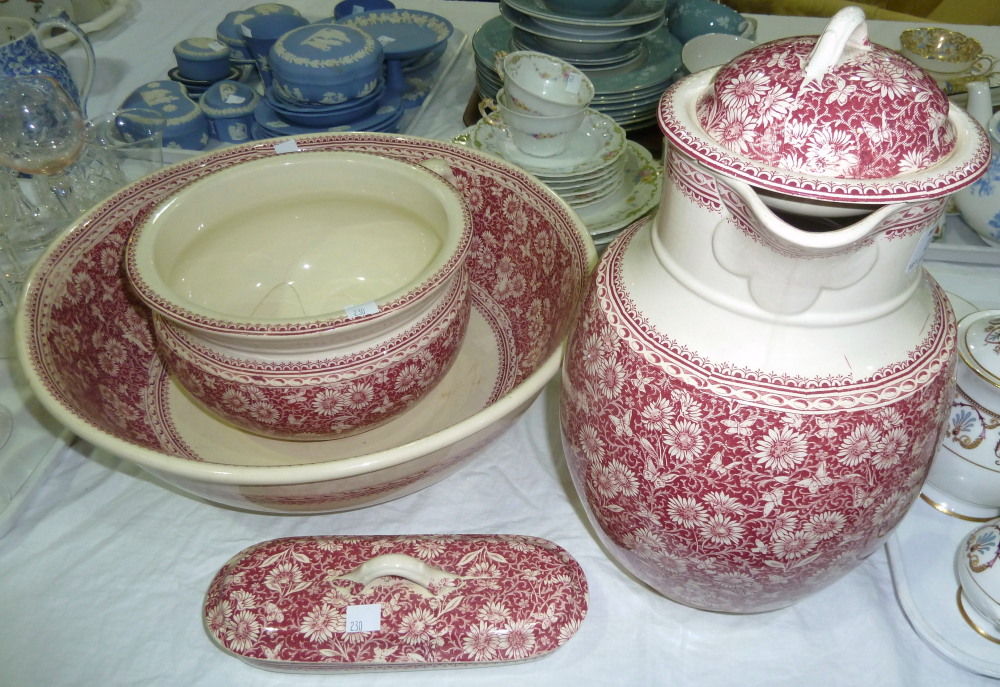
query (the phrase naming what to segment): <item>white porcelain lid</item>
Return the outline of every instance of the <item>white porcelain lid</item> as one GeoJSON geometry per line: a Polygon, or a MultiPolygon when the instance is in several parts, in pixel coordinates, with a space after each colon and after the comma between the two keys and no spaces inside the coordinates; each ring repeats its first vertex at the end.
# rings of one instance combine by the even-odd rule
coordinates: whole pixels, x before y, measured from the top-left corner
{"type": "Polygon", "coordinates": [[[1000,386],[1000,310],[988,310],[974,313],[962,319],[960,327],[960,350],[964,359],[979,374],[992,384],[1000,386]]]}
{"type": "Polygon", "coordinates": [[[988,164],[990,147],[982,129],[960,109],[952,106],[933,78],[899,54],[869,41],[863,11],[850,6],[833,17],[823,35],[780,39],[749,50],[718,69],[697,73],[673,85],[660,100],[659,124],[671,143],[713,169],[774,191],[800,197],[847,202],[884,202],[935,197],[949,194],[975,180],[988,164]]]}

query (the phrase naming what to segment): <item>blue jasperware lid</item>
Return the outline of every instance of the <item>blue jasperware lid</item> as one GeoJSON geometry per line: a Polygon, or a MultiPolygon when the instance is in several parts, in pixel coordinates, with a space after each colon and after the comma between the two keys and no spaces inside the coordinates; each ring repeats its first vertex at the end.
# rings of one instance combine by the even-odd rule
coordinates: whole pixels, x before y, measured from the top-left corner
{"type": "Polygon", "coordinates": [[[279,62],[303,70],[328,70],[342,74],[366,72],[376,66],[381,67],[384,58],[381,44],[370,34],[354,28],[332,24],[311,24],[291,31],[281,36],[272,48],[271,53],[272,68],[278,68],[279,62]]]}
{"type": "Polygon", "coordinates": [[[227,57],[230,51],[228,46],[216,38],[195,37],[180,41],[174,46],[173,51],[175,55],[191,60],[201,61],[221,59],[227,57]]]}

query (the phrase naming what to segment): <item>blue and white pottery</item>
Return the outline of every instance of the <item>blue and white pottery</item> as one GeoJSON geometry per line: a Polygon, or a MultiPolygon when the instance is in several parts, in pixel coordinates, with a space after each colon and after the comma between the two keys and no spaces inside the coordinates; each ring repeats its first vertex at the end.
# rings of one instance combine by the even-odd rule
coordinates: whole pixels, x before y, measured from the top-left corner
{"type": "Polygon", "coordinates": [[[231,69],[229,47],[215,38],[194,37],[180,41],[172,48],[174,53],[180,75],[187,79],[198,81],[214,82],[226,78],[231,69]]]}
{"type": "Polygon", "coordinates": [[[403,60],[421,56],[447,42],[454,30],[453,25],[444,17],[428,12],[403,9],[385,9],[349,15],[335,21],[338,25],[357,29],[373,35],[383,46],[386,60],[403,60]]]}
{"type": "Polygon", "coordinates": [[[290,31],[281,36],[272,47],[268,57],[272,75],[272,86],[287,100],[299,103],[337,104],[372,93],[382,77],[384,62],[383,46],[370,34],[354,28],[334,24],[316,23],[290,31]]]}
{"type": "Polygon", "coordinates": [[[984,242],[992,246],[1000,247],[1000,112],[996,112],[983,124],[990,138],[992,149],[990,163],[984,175],[967,187],[955,194],[954,199],[963,219],[979,236],[984,242]]]}
{"type": "Polygon", "coordinates": [[[254,119],[253,114],[259,100],[259,94],[248,85],[236,81],[222,80],[209,87],[200,98],[199,105],[207,117],[210,136],[224,143],[240,143],[251,139],[251,130],[254,119]]]}
{"type": "Polygon", "coordinates": [[[309,127],[328,127],[351,123],[364,119],[372,115],[378,109],[384,90],[384,85],[382,81],[371,95],[336,105],[312,107],[300,106],[285,102],[272,88],[267,90],[265,96],[271,106],[280,117],[291,123],[309,127]]]}
{"type": "Polygon", "coordinates": [[[83,30],[73,23],[61,17],[54,17],[43,20],[36,25],[26,19],[15,17],[0,17],[0,76],[40,75],[54,78],[86,114],[86,103],[91,89],[96,62],[91,43],[83,30]],[[82,84],[78,87],[64,61],[55,53],[43,48],[42,39],[56,27],[70,32],[79,40],[87,59],[87,70],[82,84]]]}
{"type": "Polygon", "coordinates": [[[197,150],[204,149],[209,140],[208,119],[197,103],[189,97],[185,87],[176,81],[164,80],[146,83],[135,90],[123,101],[122,108],[146,108],[156,111],[165,122],[164,138],[164,147],[197,150]]]}
{"type": "Polygon", "coordinates": [[[300,14],[298,10],[290,6],[276,3],[257,4],[247,9],[227,13],[216,29],[217,38],[231,48],[231,61],[239,63],[253,63],[253,57],[246,43],[243,28],[244,22],[256,16],[285,14],[296,15],[300,14]]]}

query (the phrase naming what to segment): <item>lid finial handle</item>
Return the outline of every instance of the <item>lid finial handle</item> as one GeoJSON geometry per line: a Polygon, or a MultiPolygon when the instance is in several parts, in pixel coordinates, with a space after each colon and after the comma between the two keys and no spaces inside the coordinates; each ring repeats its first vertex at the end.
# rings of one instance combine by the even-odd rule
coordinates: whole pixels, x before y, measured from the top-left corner
{"type": "Polygon", "coordinates": [[[443,579],[452,579],[457,577],[445,571],[428,565],[419,559],[403,554],[383,554],[370,559],[348,573],[341,575],[338,579],[344,579],[359,583],[366,586],[377,579],[383,577],[401,577],[424,587],[433,592],[443,579]]]}
{"type": "Polygon", "coordinates": [[[818,39],[808,59],[805,67],[806,81],[820,80],[826,72],[848,58],[852,50],[866,51],[871,49],[868,34],[865,13],[859,6],[848,6],[838,11],[828,23],[823,33],[818,39]]]}

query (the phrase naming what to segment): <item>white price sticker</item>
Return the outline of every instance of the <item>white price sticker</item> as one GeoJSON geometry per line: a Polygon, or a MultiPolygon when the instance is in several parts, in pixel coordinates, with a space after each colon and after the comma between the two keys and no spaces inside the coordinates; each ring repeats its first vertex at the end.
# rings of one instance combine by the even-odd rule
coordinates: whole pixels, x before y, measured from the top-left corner
{"type": "Polygon", "coordinates": [[[222,43],[218,41],[213,41],[209,44],[209,48],[217,51],[226,49],[226,46],[222,43]]]}
{"type": "Polygon", "coordinates": [[[297,152],[300,150],[295,140],[293,139],[289,139],[275,144],[273,149],[277,153],[282,153],[297,152]]]}
{"type": "Polygon", "coordinates": [[[353,319],[377,313],[379,309],[376,303],[372,301],[367,303],[346,307],[345,312],[349,319],[353,319]]]}
{"type": "Polygon", "coordinates": [[[226,96],[225,101],[228,104],[243,104],[246,100],[246,98],[235,93],[231,93],[226,96]]]}
{"type": "Polygon", "coordinates": [[[582,79],[580,74],[572,73],[567,77],[566,84],[566,91],[569,93],[575,94],[579,92],[582,84],[582,79]]]}
{"type": "Polygon", "coordinates": [[[368,604],[364,605],[351,605],[346,608],[346,631],[349,633],[366,632],[375,632],[380,631],[381,615],[381,604],[368,604]]]}
{"type": "Polygon", "coordinates": [[[390,36],[380,35],[377,39],[381,45],[385,46],[391,43],[395,42],[395,39],[390,36]]]}

